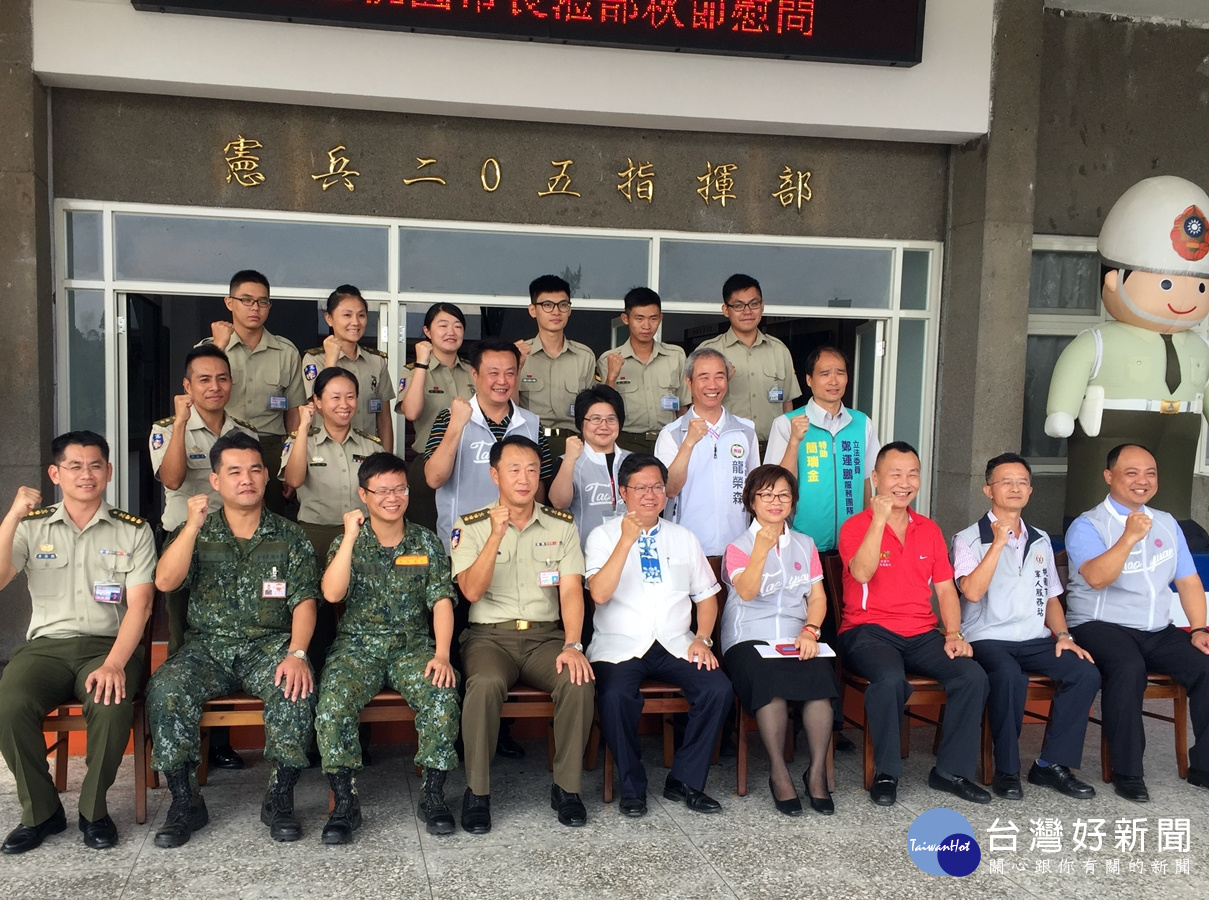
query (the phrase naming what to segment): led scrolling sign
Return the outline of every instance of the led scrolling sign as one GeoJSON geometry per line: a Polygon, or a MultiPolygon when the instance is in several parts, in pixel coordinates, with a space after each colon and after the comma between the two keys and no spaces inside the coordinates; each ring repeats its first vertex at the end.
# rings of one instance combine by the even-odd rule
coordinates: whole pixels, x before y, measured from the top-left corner
{"type": "Polygon", "coordinates": [[[925,0],[227,0],[171,0],[162,4],[132,0],[134,8],[145,11],[197,14],[547,42],[728,55],[899,66],[911,66],[921,62],[925,0]]]}

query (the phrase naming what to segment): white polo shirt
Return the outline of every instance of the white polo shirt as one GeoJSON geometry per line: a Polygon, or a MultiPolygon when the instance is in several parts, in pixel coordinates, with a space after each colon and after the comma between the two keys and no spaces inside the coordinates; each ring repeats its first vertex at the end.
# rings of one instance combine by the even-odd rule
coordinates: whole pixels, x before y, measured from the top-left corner
{"type": "MultiPolygon", "coordinates": [[[[673,656],[684,659],[695,635],[691,628],[691,603],[696,603],[721,592],[697,537],[687,528],[662,520],[653,530],[643,533],[630,549],[614,597],[594,608],[594,634],[587,651],[588,661],[615,663],[642,657],[657,640],[673,656]]],[[[586,577],[590,578],[604,566],[621,539],[621,519],[615,519],[598,526],[589,535],[585,546],[586,577]]]]}

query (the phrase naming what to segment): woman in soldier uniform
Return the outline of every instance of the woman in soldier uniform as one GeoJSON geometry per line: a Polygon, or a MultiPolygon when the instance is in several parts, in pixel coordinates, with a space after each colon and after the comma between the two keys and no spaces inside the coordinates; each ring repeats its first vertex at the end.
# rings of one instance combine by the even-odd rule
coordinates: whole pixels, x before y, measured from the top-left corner
{"type": "Polygon", "coordinates": [[[352,423],[354,427],[380,438],[383,449],[389,452],[393,449],[394,435],[390,403],[394,396],[394,386],[385,353],[359,346],[368,323],[368,306],[357,287],[347,284],[338,287],[328,298],[324,321],[333,330],[320,347],[307,350],[302,359],[304,386],[309,396],[313,395],[316,381],[322,371],[337,366],[347,369],[355,375],[364,394],[360,400],[352,423]]]}

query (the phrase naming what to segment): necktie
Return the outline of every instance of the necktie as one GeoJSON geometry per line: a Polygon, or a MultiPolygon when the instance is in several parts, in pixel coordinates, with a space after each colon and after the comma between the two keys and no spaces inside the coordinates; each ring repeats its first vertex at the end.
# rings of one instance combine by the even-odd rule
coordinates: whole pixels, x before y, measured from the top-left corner
{"type": "Polygon", "coordinates": [[[1182,380],[1178,356],[1173,344],[1172,336],[1168,334],[1162,334],[1166,352],[1166,373],[1165,378],[1169,393],[1173,395],[1179,387],[1182,380]]]}

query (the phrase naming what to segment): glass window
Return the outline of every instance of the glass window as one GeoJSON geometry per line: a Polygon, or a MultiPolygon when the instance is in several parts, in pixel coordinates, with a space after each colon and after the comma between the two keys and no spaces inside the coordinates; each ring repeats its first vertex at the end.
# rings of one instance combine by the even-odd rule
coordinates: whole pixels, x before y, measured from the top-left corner
{"type": "Polygon", "coordinates": [[[925,368],[927,322],[923,320],[901,320],[899,326],[895,396],[894,439],[909,442],[913,447],[920,448],[921,426],[923,410],[923,383],[925,368]]]}
{"type": "Polygon", "coordinates": [[[69,430],[90,430],[106,435],[106,401],[107,393],[105,339],[105,311],[104,292],[99,290],[75,290],[67,292],[69,383],[69,430]]]}
{"type": "Polygon", "coordinates": [[[837,308],[888,308],[890,304],[893,251],[888,249],[817,247],[743,243],[727,243],[663,240],[660,249],[660,291],[663,301],[722,303],[721,288],[728,277],[736,273],[746,273],[760,281],[765,303],[837,308]]]}
{"type": "Polygon", "coordinates": [[[121,279],[176,283],[225,285],[236,271],[248,268],[264,273],[274,288],[314,288],[330,290],[340,283],[351,283],[363,290],[387,291],[387,274],[389,229],[381,226],[128,214],[115,215],[114,229],[116,278],[121,279]]]}
{"type": "Polygon", "coordinates": [[[1098,316],[1100,308],[1100,262],[1097,252],[1070,252],[1033,250],[1029,305],[1030,312],[1044,314],[1060,314],[1098,316]]]}
{"type": "Polygon", "coordinates": [[[1027,339],[1024,408],[1021,442],[1023,457],[1038,461],[1066,459],[1067,440],[1050,437],[1044,433],[1044,427],[1050,380],[1058,358],[1075,335],[1029,335],[1027,339]]]}
{"type": "Polygon", "coordinates": [[[468,231],[404,229],[400,229],[400,291],[493,296],[527,296],[529,282],[543,274],[557,274],[569,282],[573,298],[621,299],[631,288],[648,282],[650,240],[556,235],[533,235],[468,231]]]}
{"type": "Polygon", "coordinates": [[[100,280],[104,278],[102,251],[102,213],[98,211],[69,211],[66,217],[67,265],[67,277],[73,279],[100,280]]]}
{"type": "Polygon", "coordinates": [[[925,310],[928,306],[931,251],[905,250],[903,254],[900,302],[900,308],[907,310],[925,310]]]}

